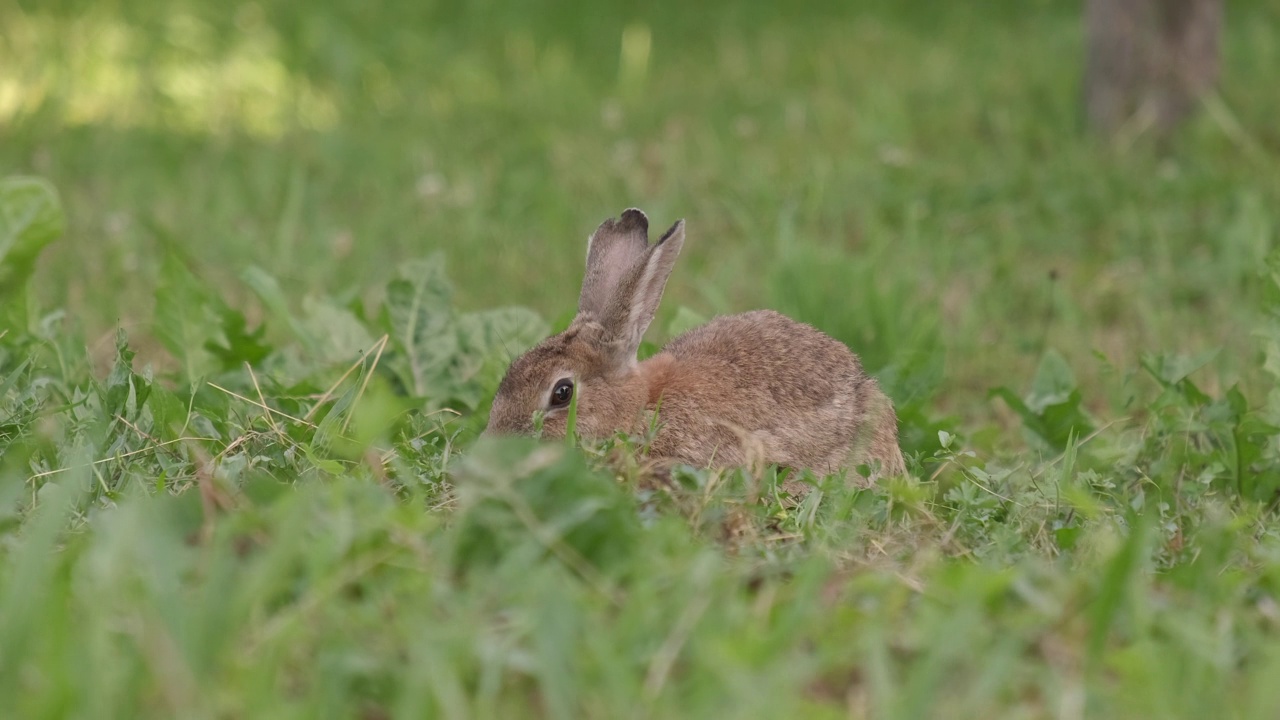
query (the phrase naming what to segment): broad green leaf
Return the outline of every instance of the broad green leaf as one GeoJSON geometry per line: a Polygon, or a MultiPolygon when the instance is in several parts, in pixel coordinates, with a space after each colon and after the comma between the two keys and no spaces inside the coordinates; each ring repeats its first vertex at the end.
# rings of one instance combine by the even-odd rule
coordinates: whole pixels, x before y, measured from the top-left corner
{"type": "Polygon", "coordinates": [[[289,304],[277,280],[269,273],[257,266],[250,266],[241,275],[242,280],[253,290],[269,311],[283,324],[289,328],[292,333],[305,347],[310,354],[315,352],[317,341],[294,315],[289,308],[289,304]]]}
{"type": "Polygon", "coordinates": [[[1220,352],[1221,348],[1215,347],[1192,356],[1177,354],[1150,354],[1143,357],[1142,364],[1158,381],[1167,386],[1175,385],[1181,382],[1200,369],[1212,362],[1220,352]]]}
{"type": "Polygon", "coordinates": [[[442,255],[438,253],[426,259],[407,263],[401,269],[398,278],[389,283],[381,316],[382,325],[392,339],[393,350],[384,361],[410,395],[426,400],[433,406],[459,403],[473,408],[510,360],[547,336],[550,331],[545,321],[530,309],[514,307],[460,314],[451,307],[452,289],[447,279],[442,255]]]}
{"type": "Polygon", "coordinates": [[[266,326],[262,325],[250,333],[244,314],[225,306],[221,312],[221,340],[210,340],[205,343],[205,349],[219,360],[223,369],[235,368],[245,363],[256,366],[269,355],[272,348],[264,342],[266,326]]]}
{"type": "Polygon", "coordinates": [[[525,308],[511,307],[462,315],[457,318],[458,349],[450,369],[449,381],[451,393],[473,406],[477,403],[487,381],[496,381],[511,360],[546,337],[549,328],[539,315],[525,308]]]}
{"type": "Polygon", "coordinates": [[[304,317],[301,322],[304,332],[315,339],[314,359],[326,364],[351,364],[371,348],[375,341],[368,329],[355,315],[346,309],[324,300],[309,300],[303,303],[304,317]]]}
{"type": "Polygon", "coordinates": [[[541,341],[550,333],[547,323],[534,311],[521,307],[508,307],[493,310],[464,314],[458,318],[459,349],[462,356],[483,355],[498,352],[510,359],[541,341]]]}
{"type": "Polygon", "coordinates": [[[388,284],[384,309],[387,328],[399,351],[401,379],[416,397],[427,397],[446,390],[449,363],[458,355],[459,339],[451,304],[452,290],[446,277],[442,256],[438,253],[425,260],[406,263],[400,270],[400,277],[388,284]]]}
{"type": "Polygon", "coordinates": [[[175,435],[186,424],[188,417],[188,409],[187,398],[157,385],[152,387],[148,403],[151,414],[154,431],[164,436],[175,435]]]}
{"type": "Polygon", "coordinates": [[[1076,380],[1065,358],[1055,350],[1049,348],[1043,357],[1034,377],[1031,389],[1026,398],[1026,404],[1033,412],[1040,413],[1049,405],[1063,403],[1077,386],[1076,380]]]}
{"type": "Polygon", "coordinates": [[[154,326],[156,337],[181,362],[186,380],[192,380],[209,372],[210,360],[206,345],[218,331],[223,303],[190,269],[176,253],[168,252],[163,259],[160,281],[156,291],[154,326]]]}
{"type": "Polygon", "coordinates": [[[999,387],[990,391],[989,396],[1001,398],[1022,420],[1027,430],[1054,451],[1064,451],[1068,446],[1073,436],[1079,438],[1093,431],[1093,424],[1082,408],[1082,395],[1076,387],[1075,379],[1065,359],[1053,349],[1047,351],[1034,377],[1031,389],[1024,400],[1007,387],[999,387]]]}
{"type": "Polygon", "coordinates": [[[65,216],[55,188],[48,182],[38,178],[17,176],[0,179],[0,304],[19,292],[31,275],[36,261],[42,249],[62,235],[65,227],[65,216]]]}
{"type": "Polygon", "coordinates": [[[989,396],[1001,398],[1022,420],[1027,430],[1053,450],[1062,451],[1066,449],[1073,435],[1080,437],[1093,431],[1092,423],[1080,407],[1082,398],[1078,391],[1072,391],[1058,402],[1043,405],[1037,410],[1027,405],[1008,388],[1002,387],[991,390],[989,396]]]}

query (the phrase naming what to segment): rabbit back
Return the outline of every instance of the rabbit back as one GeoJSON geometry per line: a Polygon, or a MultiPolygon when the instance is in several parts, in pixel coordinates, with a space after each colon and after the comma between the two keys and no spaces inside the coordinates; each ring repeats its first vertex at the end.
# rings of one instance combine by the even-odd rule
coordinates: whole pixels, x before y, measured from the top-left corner
{"type": "Polygon", "coordinates": [[[726,466],[762,462],[826,473],[853,463],[879,461],[881,473],[896,474],[905,471],[892,404],[847,346],[813,327],[768,309],[719,317],[670,341],[660,353],[641,364],[649,382],[651,403],[658,407],[659,429],[649,452],[696,466],[726,466]]]}

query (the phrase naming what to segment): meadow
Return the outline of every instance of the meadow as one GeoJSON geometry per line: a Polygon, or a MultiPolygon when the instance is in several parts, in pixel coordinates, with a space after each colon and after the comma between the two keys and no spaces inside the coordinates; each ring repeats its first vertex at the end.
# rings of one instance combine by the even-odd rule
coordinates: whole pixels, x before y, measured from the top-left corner
{"type": "Polygon", "coordinates": [[[1155,138],[1137,124],[1106,140],[1083,127],[1081,8],[1064,0],[965,2],[496,2],[0,0],[0,707],[16,718],[1273,718],[1280,714],[1280,391],[1280,91],[1280,5],[1264,0],[1229,4],[1221,89],[1173,137],[1155,138]],[[685,217],[688,239],[643,352],[713,315],[771,306],[849,343],[896,402],[910,474],[861,489],[845,474],[803,477],[816,488],[801,500],[783,494],[779,470],[679,472],[658,486],[628,451],[644,438],[562,443],[477,438],[507,360],[572,318],[587,236],[599,222],[637,205],[660,227],[685,217]]]}

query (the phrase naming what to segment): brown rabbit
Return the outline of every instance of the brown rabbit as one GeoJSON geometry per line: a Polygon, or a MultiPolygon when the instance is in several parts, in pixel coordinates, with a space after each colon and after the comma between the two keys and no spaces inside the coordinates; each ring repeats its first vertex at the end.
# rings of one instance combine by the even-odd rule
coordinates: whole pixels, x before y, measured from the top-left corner
{"type": "Polygon", "coordinates": [[[567,330],[544,341],[511,363],[494,399],[486,434],[534,434],[534,413],[543,411],[543,436],[564,437],[570,400],[577,394],[577,431],[585,437],[607,437],[616,431],[643,432],[657,410],[658,428],[649,449],[650,455],[670,463],[725,467],[761,462],[827,474],[850,464],[871,463],[882,475],[905,473],[893,406],[847,346],[812,327],[766,309],[719,317],[670,341],[657,355],[637,363],[637,349],[655,314],[666,283],[684,241],[684,221],[677,221],[653,246],[648,243],[648,220],[641,210],[631,209],[601,224],[589,240],[586,269],[577,315],[567,330]]]}

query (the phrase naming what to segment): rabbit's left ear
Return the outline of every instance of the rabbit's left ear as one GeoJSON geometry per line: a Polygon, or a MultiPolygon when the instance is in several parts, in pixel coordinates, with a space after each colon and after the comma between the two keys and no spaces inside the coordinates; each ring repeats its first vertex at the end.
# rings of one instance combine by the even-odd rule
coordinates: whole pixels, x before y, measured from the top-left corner
{"type": "Polygon", "coordinates": [[[634,362],[641,341],[656,313],[667,282],[684,242],[684,220],[675,223],[653,246],[649,247],[643,261],[635,264],[619,284],[600,321],[627,362],[634,362]]]}
{"type": "Polygon", "coordinates": [[[634,270],[646,262],[650,248],[648,240],[648,219],[642,211],[632,208],[623,212],[619,218],[605,220],[589,238],[586,263],[586,270],[580,295],[578,311],[580,318],[598,322],[610,311],[610,306],[618,302],[619,289],[634,270]]]}

